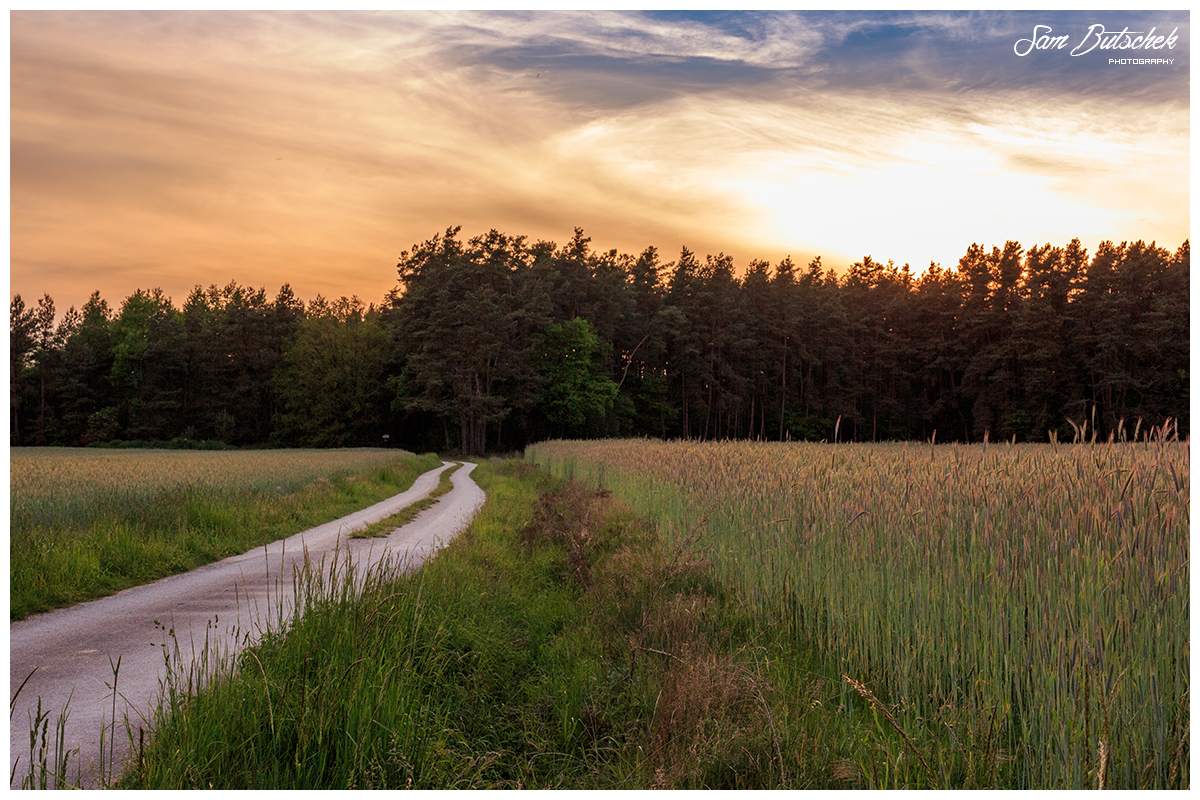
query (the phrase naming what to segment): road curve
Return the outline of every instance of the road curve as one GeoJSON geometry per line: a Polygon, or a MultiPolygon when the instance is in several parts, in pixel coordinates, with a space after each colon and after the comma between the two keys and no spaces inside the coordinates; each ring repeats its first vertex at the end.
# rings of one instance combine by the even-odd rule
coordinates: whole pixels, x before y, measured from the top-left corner
{"type": "Polygon", "coordinates": [[[256,640],[261,630],[291,617],[294,569],[303,565],[306,553],[312,563],[330,563],[336,551],[344,564],[346,553],[360,575],[386,557],[413,570],[467,526],[485,498],[470,476],[475,464],[465,464],[451,476],[453,489],[409,523],[386,538],[348,539],[348,533],[385,518],[429,494],[450,462],[419,477],[409,490],[361,511],[238,556],[93,601],[10,623],[10,696],[30,676],[10,712],[10,770],[17,764],[11,787],[18,788],[29,771],[31,723],[40,697],[42,709],[50,714],[48,738],[53,749],[55,719],[70,699],[65,748],[72,752],[67,777],[73,782],[78,771],[85,786],[95,786],[101,762],[101,732],[106,730],[103,763],[107,763],[109,742],[114,743],[117,763],[123,762],[128,742],[123,723],[127,718],[135,731],[146,724],[166,674],[164,651],[169,628],[186,658],[200,651],[207,639],[225,653],[256,640]],[[113,727],[113,665],[119,657],[117,725],[113,727]]]}

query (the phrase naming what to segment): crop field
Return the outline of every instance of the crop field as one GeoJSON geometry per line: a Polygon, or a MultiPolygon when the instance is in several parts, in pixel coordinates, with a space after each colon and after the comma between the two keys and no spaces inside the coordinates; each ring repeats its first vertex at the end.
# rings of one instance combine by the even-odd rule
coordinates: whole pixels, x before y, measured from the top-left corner
{"type": "Polygon", "coordinates": [[[820,650],[826,675],[840,693],[824,701],[848,705],[872,698],[866,713],[883,713],[908,743],[887,755],[882,774],[899,773],[915,758],[936,776],[953,755],[973,784],[1006,788],[1173,788],[1190,786],[1189,666],[1189,457],[1186,443],[1001,445],[704,443],[639,441],[547,442],[526,449],[526,458],[552,471],[611,491],[674,537],[703,536],[718,572],[756,612],[759,622],[820,650]]]}
{"type": "Polygon", "coordinates": [[[126,505],[169,489],[189,487],[211,490],[269,489],[285,495],[316,477],[389,463],[404,453],[380,449],[314,450],[192,451],[178,450],[108,450],[88,448],[14,448],[10,450],[11,521],[15,530],[36,524],[50,526],[77,524],[112,504],[126,505]]]}
{"type": "Polygon", "coordinates": [[[144,450],[103,450],[68,448],[15,448],[10,451],[10,615],[17,620],[33,612],[75,603],[217,560],[360,508],[409,487],[417,475],[441,463],[434,455],[417,457],[404,451],[379,449],[208,451],[144,450]]]}

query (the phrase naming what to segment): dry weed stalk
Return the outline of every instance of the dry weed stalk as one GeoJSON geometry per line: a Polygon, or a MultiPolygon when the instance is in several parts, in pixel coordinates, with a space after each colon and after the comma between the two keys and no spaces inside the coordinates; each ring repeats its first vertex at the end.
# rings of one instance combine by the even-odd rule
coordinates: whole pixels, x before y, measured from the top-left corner
{"type": "Polygon", "coordinates": [[[922,754],[885,705],[878,700],[869,689],[843,673],[843,679],[877,710],[882,714],[889,723],[899,734],[930,776],[934,774],[922,754]]]}
{"type": "Polygon", "coordinates": [[[862,773],[859,767],[852,760],[846,759],[839,759],[834,762],[831,768],[831,774],[834,780],[852,785],[857,783],[862,773]]]}
{"type": "Polygon", "coordinates": [[[651,724],[652,745],[651,757],[668,765],[661,786],[673,785],[693,767],[699,754],[715,747],[736,746],[757,728],[753,713],[762,696],[760,687],[754,676],[731,655],[708,652],[701,642],[671,662],[663,674],[663,685],[657,700],[651,724]],[[721,740],[726,736],[731,737],[727,743],[721,740]]]}

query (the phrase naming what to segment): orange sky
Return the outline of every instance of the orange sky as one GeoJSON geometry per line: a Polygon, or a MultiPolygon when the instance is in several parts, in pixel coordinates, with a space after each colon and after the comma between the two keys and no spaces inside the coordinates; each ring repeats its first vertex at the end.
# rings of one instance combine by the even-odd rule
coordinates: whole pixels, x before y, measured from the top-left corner
{"type": "Polygon", "coordinates": [[[729,252],[740,269],[752,258],[810,260],[841,269],[866,254],[922,268],[932,260],[952,266],[971,244],[1096,242],[1146,239],[1174,250],[1189,235],[1188,12],[1000,13],[659,14],[600,12],[465,13],[12,12],[10,19],[11,77],[10,290],[30,303],[49,292],[61,312],[97,290],[115,307],[138,288],[162,288],[180,306],[193,286],[234,281],[275,292],[289,282],[299,297],[355,295],[376,303],[394,284],[399,253],[454,224],[468,237],[491,229],[564,243],[580,225],[597,248],[636,253],[653,244],[670,261],[684,244],[699,254],[729,252]],[[1110,28],[1178,30],[1176,46],[1149,53],[1174,65],[1111,66],[1108,53],[1037,52],[1018,57],[1013,44],[1041,22],[1079,41],[1096,15],[1110,28]]]}

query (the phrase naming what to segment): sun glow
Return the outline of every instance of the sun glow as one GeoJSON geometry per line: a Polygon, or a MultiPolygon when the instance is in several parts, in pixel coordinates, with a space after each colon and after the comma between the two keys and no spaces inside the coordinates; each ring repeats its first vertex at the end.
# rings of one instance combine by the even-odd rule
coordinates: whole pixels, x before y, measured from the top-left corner
{"type": "Polygon", "coordinates": [[[868,254],[922,271],[931,261],[953,266],[972,242],[990,245],[1144,240],[1176,248],[1189,233],[1190,119],[1173,73],[1137,73],[1155,92],[1131,92],[1125,73],[1097,70],[1044,86],[1032,73],[1014,73],[1010,42],[973,77],[948,74],[997,38],[990,27],[1005,20],[918,14],[911,22],[930,36],[907,40],[894,63],[851,42],[855,30],[893,29],[890,22],[790,14],[737,15],[734,26],[712,19],[598,12],[554,14],[55,14],[14,12],[11,39],[11,290],[31,298],[50,292],[61,306],[81,305],[93,288],[114,299],[149,284],[181,298],[195,285],[236,279],[273,289],[287,282],[302,296],[353,294],[376,299],[393,286],[396,253],[452,225],[561,241],[578,225],[602,248],[636,254],[651,244],[670,259],[682,245],[700,254],[726,252],[741,269],[753,258],[806,260],[816,255],[837,271],[868,254]],[[897,73],[920,74],[907,82],[863,67],[866,55],[897,73]],[[930,56],[933,38],[954,42],[930,56]]]}

